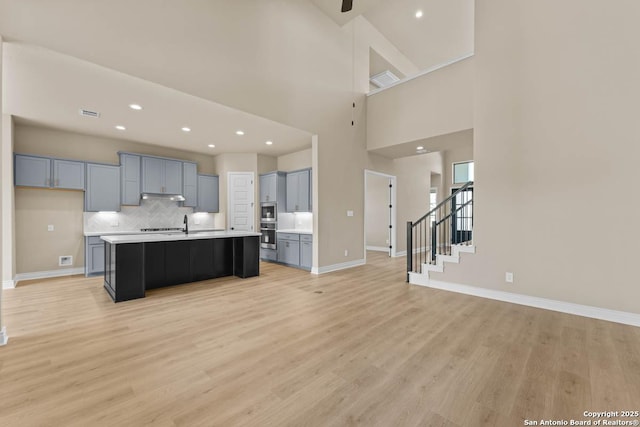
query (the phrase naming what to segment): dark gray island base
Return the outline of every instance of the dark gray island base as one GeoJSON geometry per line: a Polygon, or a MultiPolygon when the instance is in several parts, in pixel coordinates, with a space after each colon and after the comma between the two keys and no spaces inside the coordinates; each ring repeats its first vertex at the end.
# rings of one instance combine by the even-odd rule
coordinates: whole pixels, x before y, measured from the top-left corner
{"type": "Polygon", "coordinates": [[[210,232],[185,235],[105,236],[105,266],[104,287],[114,301],[118,302],[145,297],[145,290],[217,278],[234,275],[241,278],[259,276],[259,233],[225,232],[210,232]]]}

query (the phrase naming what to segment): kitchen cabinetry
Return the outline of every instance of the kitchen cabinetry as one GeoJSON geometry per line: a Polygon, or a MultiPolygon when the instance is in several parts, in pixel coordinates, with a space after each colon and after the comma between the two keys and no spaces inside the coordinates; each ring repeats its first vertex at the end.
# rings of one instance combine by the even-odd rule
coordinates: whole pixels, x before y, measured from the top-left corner
{"type": "MultiPolygon", "coordinates": [[[[312,265],[313,243],[313,236],[309,234],[287,233],[277,233],[277,262],[291,266],[300,268],[310,270],[312,265]]],[[[269,259],[264,256],[261,257],[264,259],[269,259]]]]}
{"type": "Polygon", "coordinates": [[[105,248],[104,241],[101,240],[99,236],[91,236],[85,238],[85,276],[100,274],[104,273],[105,261],[105,248]]]}
{"type": "Polygon", "coordinates": [[[185,198],[183,205],[185,207],[197,207],[197,196],[198,198],[197,189],[198,178],[197,175],[197,164],[189,162],[183,162],[183,191],[182,193],[185,198]]]}
{"type": "Polygon", "coordinates": [[[312,235],[300,235],[300,267],[310,270],[312,266],[312,256],[313,252],[312,235]]]}
{"type": "Polygon", "coordinates": [[[141,163],[140,156],[124,153],[120,153],[121,183],[121,205],[140,205],[141,183],[141,163]]]}
{"type": "Polygon", "coordinates": [[[311,170],[309,169],[286,173],[286,212],[311,212],[311,170]]]}
{"type": "Polygon", "coordinates": [[[286,173],[276,171],[260,175],[260,203],[277,203],[278,205],[282,204],[282,207],[278,209],[282,211],[285,207],[286,191],[286,173]]]}
{"type": "Polygon", "coordinates": [[[104,287],[115,302],[124,301],[139,298],[145,297],[144,276],[144,267],[143,256],[144,252],[142,244],[115,244],[105,243],[105,262],[104,287]]]}
{"type": "Polygon", "coordinates": [[[196,211],[201,212],[219,212],[219,177],[214,175],[197,175],[197,206],[196,211]]]}
{"type": "Polygon", "coordinates": [[[15,186],[21,186],[81,190],[85,190],[85,162],[59,159],[54,159],[46,157],[15,154],[15,186]]]}
{"type": "Polygon", "coordinates": [[[51,162],[49,158],[21,155],[15,155],[15,186],[22,186],[49,188],[51,184],[51,162]]]}
{"type": "Polygon", "coordinates": [[[85,163],[80,161],[63,160],[59,159],[53,159],[53,178],[52,187],[62,189],[85,190],[85,163]]]}
{"type": "Polygon", "coordinates": [[[278,261],[282,263],[295,266],[299,266],[300,262],[300,248],[299,235],[291,233],[278,233],[277,244],[278,261]]]}
{"type": "Polygon", "coordinates": [[[146,289],[158,288],[173,285],[234,275],[241,278],[259,276],[259,236],[254,233],[245,236],[238,232],[226,234],[203,234],[198,236],[184,235],[182,239],[177,240],[145,241],[149,238],[142,236],[105,236],[106,265],[104,276],[104,286],[115,302],[144,297],[146,289]],[[123,238],[131,243],[121,242],[123,238]]]}
{"type": "Polygon", "coordinates": [[[276,173],[269,173],[271,174],[260,175],[260,202],[276,202],[277,181],[276,183],[277,177],[276,173]]]}
{"type": "Polygon", "coordinates": [[[182,194],[183,188],[182,162],[176,160],[172,160],[146,156],[142,158],[142,193],[163,194],[182,194]]]}
{"type": "Polygon", "coordinates": [[[110,211],[120,211],[120,167],[109,165],[88,163],[86,166],[87,184],[87,188],[85,194],[85,212],[110,211]]]}

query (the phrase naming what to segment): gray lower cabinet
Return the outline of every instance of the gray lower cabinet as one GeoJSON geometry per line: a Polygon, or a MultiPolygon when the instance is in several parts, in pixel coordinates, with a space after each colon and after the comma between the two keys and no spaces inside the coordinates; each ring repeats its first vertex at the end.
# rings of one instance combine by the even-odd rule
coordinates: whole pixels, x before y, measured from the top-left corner
{"type": "Polygon", "coordinates": [[[81,161],[54,159],[46,157],[15,154],[15,186],[22,186],[79,190],[85,190],[85,163],[81,161]]]}
{"type": "Polygon", "coordinates": [[[64,189],[85,190],[85,163],[80,161],[53,159],[53,187],[56,188],[64,189]]]}
{"type": "MultiPolygon", "coordinates": [[[[309,234],[289,233],[277,233],[277,262],[282,263],[287,265],[304,269],[311,271],[313,254],[313,236],[309,234]]],[[[263,260],[270,260],[265,254],[266,249],[261,249],[261,256],[263,260]]]]}
{"type": "Polygon", "coordinates": [[[105,269],[105,248],[104,241],[101,240],[99,236],[85,237],[85,276],[103,274],[105,269]]]}
{"type": "Polygon", "coordinates": [[[121,205],[140,205],[141,183],[141,156],[123,153],[120,153],[121,194],[121,205]]]}
{"type": "Polygon", "coordinates": [[[195,210],[198,212],[219,212],[219,177],[214,175],[197,175],[197,206],[195,210]]]}
{"type": "Polygon", "coordinates": [[[299,240],[285,239],[279,237],[277,241],[277,245],[278,261],[287,264],[295,266],[299,266],[300,262],[300,244],[299,240]]]}
{"type": "Polygon", "coordinates": [[[120,176],[120,166],[87,163],[86,167],[87,183],[87,188],[85,194],[85,212],[111,211],[120,211],[120,176]]]}
{"type": "Polygon", "coordinates": [[[311,270],[312,262],[313,245],[311,241],[302,241],[301,239],[300,246],[300,267],[311,270]]]}
{"type": "Polygon", "coordinates": [[[183,205],[185,207],[196,207],[198,194],[197,193],[197,184],[198,180],[197,175],[197,163],[183,162],[183,190],[182,194],[185,198],[183,205]]]}
{"type": "Polygon", "coordinates": [[[275,249],[265,248],[261,248],[260,251],[260,257],[262,260],[269,261],[277,261],[277,252],[275,249]]]}

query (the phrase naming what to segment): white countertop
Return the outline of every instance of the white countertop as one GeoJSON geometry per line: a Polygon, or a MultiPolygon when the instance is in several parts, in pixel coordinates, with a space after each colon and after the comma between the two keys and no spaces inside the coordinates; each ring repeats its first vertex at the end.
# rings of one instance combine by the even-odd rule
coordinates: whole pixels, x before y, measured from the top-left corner
{"type": "Polygon", "coordinates": [[[142,234],[114,235],[109,236],[107,235],[101,235],[102,240],[112,244],[153,242],[170,241],[192,240],[237,237],[260,236],[261,233],[238,231],[230,231],[224,230],[222,231],[196,232],[190,232],[189,234],[165,232],[167,233],[142,234]]]}
{"type": "Polygon", "coordinates": [[[313,232],[312,230],[300,229],[277,229],[279,230],[275,230],[279,233],[289,233],[302,234],[306,234],[310,235],[314,233],[313,232]]]}
{"type": "MultiPolygon", "coordinates": [[[[83,233],[85,237],[101,236],[114,235],[137,235],[160,234],[167,234],[171,233],[180,234],[185,234],[181,231],[151,231],[153,232],[146,231],[135,230],[131,231],[113,231],[91,232],[85,232],[83,233]]],[[[220,231],[224,231],[224,229],[193,229],[189,232],[205,232],[220,231]]]]}

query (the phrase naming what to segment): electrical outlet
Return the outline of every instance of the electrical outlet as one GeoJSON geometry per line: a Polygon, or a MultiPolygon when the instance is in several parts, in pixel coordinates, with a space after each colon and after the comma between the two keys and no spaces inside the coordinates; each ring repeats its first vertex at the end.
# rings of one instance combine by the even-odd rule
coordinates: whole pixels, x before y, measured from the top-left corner
{"type": "Polygon", "coordinates": [[[59,266],[72,266],[73,264],[73,257],[70,255],[66,256],[60,256],[59,259],[59,266]]]}
{"type": "Polygon", "coordinates": [[[112,221],[111,224],[112,227],[117,227],[119,225],[118,221],[112,221]]]}
{"type": "Polygon", "coordinates": [[[354,211],[352,210],[347,210],[347,216],[349,217],[353,217],[354,215],[354,211]]]}
{"type": "Polygon", "coordinates": [[[386,239],[386,244],[389,244],[389,239],[386,239]]]}
{"type": "Polygon", "coordinates": [[[47,231],[51,232],[54,231],[54,225],[48,225],[47,227],[47,231]]]}
{"type": "Polygon", "coordinates": [[[346,248],[344,251],[344,256],[347,257],[348,255],[348,251],[346,248]]]}
{"type": "Polygon", "coordinates": [[[195,217],[194,220],[194,224],[196,225],[200,225],[200,219],[197,217],[195,217]]]}
{"type": "Polygon", "coordinates": [[[514,276],[512,272],[506,272],[505,275],[505,281],[508,283],[513,283],[514,281],[514,276]]]}

